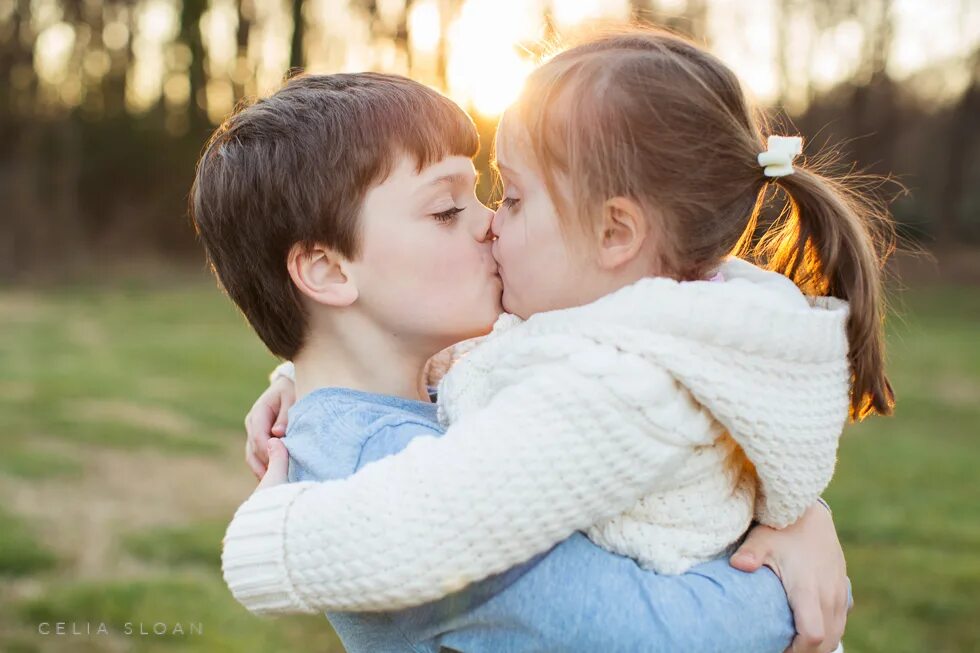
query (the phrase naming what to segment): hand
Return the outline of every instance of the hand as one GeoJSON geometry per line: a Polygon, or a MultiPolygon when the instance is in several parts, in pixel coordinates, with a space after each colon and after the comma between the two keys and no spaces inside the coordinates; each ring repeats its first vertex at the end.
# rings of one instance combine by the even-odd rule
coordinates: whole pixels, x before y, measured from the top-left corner
{"type": "Polygon", "coordinates": [[[269,438],[266,452],[268,461],[268,467],[255,490],[256,492],[274,486],[284,484],[288,482],[288,453],[286,447],[280,439],[276,438],[269,438]]]}
{"type": "Polygon", "coordinates": [[[269,463],[269,444],[272,438],[279,438],[285,435],[288,418],[287,414],[289,409],[295,402],[295,385],[290,379],[280,376],[261,394],[245,418],[247,437],[245,451],[245,460],[257,478],[262,479],[269,463]]]}
{"type": "Polygon", "coordinates": [[[797,522],[781,530],[761,526],[755,527],[729,561],[732,566],[743,571],[752,572],[764,565],[772,569],[784,584],[794,617],[797,634],[787,652],[796,653],[828,653],[835,650],[842,638],[850,605],[848,595],[849,582],[846,575],[846,564],[830,511],[820,504],[813,504],[797,522]]]}

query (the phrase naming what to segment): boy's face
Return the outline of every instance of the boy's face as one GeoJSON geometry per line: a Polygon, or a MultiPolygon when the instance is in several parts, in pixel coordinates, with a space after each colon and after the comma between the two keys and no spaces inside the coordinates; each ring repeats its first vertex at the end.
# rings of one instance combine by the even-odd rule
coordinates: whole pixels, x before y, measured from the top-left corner
{"type": "Polygon", "coordinates": [[[350,264],[358,287],[358,306],[375,322],[414,348],[431,349],[433,353],[462,340],[487,333],[500,313],[501,283],[491,251],[490,222],[494,214],[477,199],[475,192],[476,175],[472,162],[464,156],[449,156],[417,173],[414,159],[406,155],[400,158],[387,179],[367,193],[361,210],[361,256],[350,264]]]}

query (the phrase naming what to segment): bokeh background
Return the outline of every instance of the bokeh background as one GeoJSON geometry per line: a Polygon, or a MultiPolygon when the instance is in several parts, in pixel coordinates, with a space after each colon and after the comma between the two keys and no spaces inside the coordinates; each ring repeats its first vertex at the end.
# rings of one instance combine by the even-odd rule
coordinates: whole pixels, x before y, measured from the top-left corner
{"type": "Polygon", "coordinates": [[[846,431],[836,479],[827,493],[847,555],[856,599],[845,640],[849,652],[980,651],[980,291],[980,3],[975,0],[754,0],[606,0],[114,0],[0,0],[0,602],[0,651],[341,651],[326,621],[318,617],[254,618],[233,601],[220,580],[219,540],[230,515],[255,484],[243,461],[243,419],[274,361],[209,277],[186,215],[186,199],[197,154],[209,133],[242,97],[272,92],[292,67],[318,72],[374,70],[407,74],[446,92],[474,115],[487,145],[498,118],[549,41],[631,18],[679,30],[706,44],[739,73],[752,95],[806,135],[809,152],[832,146],[857,169],[895,177],[909,192],[886,186],[907,250],[891,262],[890,361],[899,402],[894,418],[875,418],[846,431]]]}

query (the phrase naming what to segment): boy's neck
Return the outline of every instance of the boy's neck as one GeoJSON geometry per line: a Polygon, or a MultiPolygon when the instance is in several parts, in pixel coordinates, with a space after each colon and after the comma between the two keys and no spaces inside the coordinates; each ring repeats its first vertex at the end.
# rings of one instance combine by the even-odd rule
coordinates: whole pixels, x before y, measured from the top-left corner
{"type": "Polygon", "coordinates": [[[429,356],[404,351],[397,342],[368,328],[346,337],[341,333],[311,335],[294,361],[297,399],[319,388],[326,387],[341,387],[416,400],[430,401],[422,375],[429,356]]]}

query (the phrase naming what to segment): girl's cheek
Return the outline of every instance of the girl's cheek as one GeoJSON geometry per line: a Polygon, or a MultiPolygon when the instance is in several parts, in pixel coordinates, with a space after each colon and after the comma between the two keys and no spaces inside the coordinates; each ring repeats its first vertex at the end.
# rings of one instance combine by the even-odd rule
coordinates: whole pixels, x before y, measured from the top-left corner
{"type": "Polygon", "coordinates": [[[506,233],[501,233],[498,238],[493,247],[493,253],[496,260],[500,267],[507,269],[509,266],[511,259],[510,255],[511,249],[511,243],[509,238],[506,233]]]}
{"type": "Polygon", "coordinates": [[[526,247],[527,231],[521,224],[508,233],[507,236],[506,248],[508,253],[512,256],[517,256],[526,247]]]}

